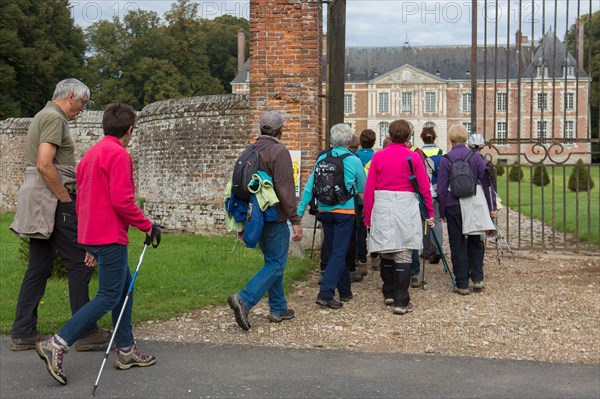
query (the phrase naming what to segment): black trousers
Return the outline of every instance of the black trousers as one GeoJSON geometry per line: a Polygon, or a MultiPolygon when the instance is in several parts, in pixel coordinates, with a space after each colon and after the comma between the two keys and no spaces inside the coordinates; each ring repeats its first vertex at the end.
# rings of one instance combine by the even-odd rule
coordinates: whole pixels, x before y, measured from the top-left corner
{"type": "Polygon", "coordinates": [[[410,263],[398,263],[393,260],[382,257],[380,265],[380,272],[383,283],[382,286],[382,292],[385,299],[393,299],[395,307],[407,307],[410,301],[409,289],[410,281],[410,263]]]}
{"type": "MultiPolygon", "coordinates": [[[[58,203],[56,212],[54,229],[49,239],[30,239],[29,250],[29,263],[22,282],[16,308],[16,313],[11,332],[11,338],[24,338],[37,334],[38,305],[44,295],[47,281],[52,271],[57,250],[67,271],[71,312],[75,313],[89,301],[89,284],[93,269],[87,267],[84,263],[85,251],[77,242],[77,219],[75,209],[75,200],[68,203],[58,203]]],[[[95,323],[86,333],[97,328],[95,323]]]]}
{"type": "Polygon", "coordinates": [[[358,205],[357,210],[357,219],[356,240],[356,254],[358,261],[363,262],[367,262],[367,229],[364,223],[363,216],[363,205],[358,205]]]}
{"type": "Polygon", "coordinates": [[[462,217],[460,205],[455,205],[446,208],[446,216],[452,264],[456,280],[456,285],[458,288],[465,289],[469,287],[469,279],[475,282],[480,282],[484,280],[483,265],[483,257],[484,253],[482,240],[480,235],[468,235],[466,236],[462,234],[462,217]]]}

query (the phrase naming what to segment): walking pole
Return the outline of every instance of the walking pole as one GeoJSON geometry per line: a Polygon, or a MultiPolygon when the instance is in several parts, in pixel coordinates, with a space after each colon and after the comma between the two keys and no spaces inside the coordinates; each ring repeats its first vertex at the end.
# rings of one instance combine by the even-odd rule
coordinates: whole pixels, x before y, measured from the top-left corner
{"type": "MultiPolygon", "coordinates": [[[[425,291],[425,283],[426,285],[425,276],[425,251],[423,247],[422,254],[422,280],[421,289],[425,291]]],[[[423,235],[424,241],[423,239],[424,242],[427,237],[427,222],[425,219],[424,224],[424,231],[423,235]]]]}
{"type": "MultiPolygon", "coordinates": [[[[501,261],[500,259],[503,254],[498,241],[498,234],[499,234],[497,225],[496,224],[494,219],[492,217],[492,221],[496,229],[496,235],[495,239],[496,247],[497,252],[498,266],[501,266],[501,261]]],[[[489,191],[490,211],[494,211],[492,191],[493,191],[491,184],[488,178],[489,187],[489,191]]]]}
{"type": "MultiPolygon", "coordinates": [[[[407,157],[407,159],[411,173],[410,179],[417,196],[420,206],[421,210],[426,218],[427,219],[429,218],[421,192],[417,181],[415,176],[411,157],[407,157]]],[[[439,252],[441,256],[444,271],[448,273],[451,279],[453,287],[456,286],[456,281],[454,275],[450,269],[445,256],[441,245],[434,230],[431,228],[432,237],[433,237],[439,252]]]]}
{"type": "Polygon", "coordinates": [[[317,219],[315,215],[315,219],[313,229],[313,235],[312,239],[311,250],[310,258],[312,261],[314,250],[314,246],[316,233],[317,223],[317,219]]]}
{"type": "Polygon", "coordinates": [[[109,355],[113,342],[121,320],[126,306],[130,296],[133,292],[134,284],[146,250],[149,244],[145,242],[143,250],[139,259],[139,261],[134,273],[126,296],[118,318],[113,331],[109,344],[104,357],[96,380],[92,390],[91,395],[93,397],[97,388],[104,367],[107,359],[109,355]]]}

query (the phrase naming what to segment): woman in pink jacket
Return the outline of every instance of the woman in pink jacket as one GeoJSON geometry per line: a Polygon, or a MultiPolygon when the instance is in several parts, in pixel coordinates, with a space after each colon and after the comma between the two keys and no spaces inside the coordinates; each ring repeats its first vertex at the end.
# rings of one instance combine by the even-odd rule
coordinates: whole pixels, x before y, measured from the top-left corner
{"type": "MultiPolygon", "coordinates": [[[[370,227],[370,251],[380,253],[382,257],[380,271],[383,282],[382,290],[385,304],[394,306],[393,313],[398,314],[405,314],[414,310],[408,291],[410,279],[411,254],[413,249],[421,250],[422,246],[423,227],[421,223],[419,204],[411,179],[412,172],[408,160],[410,158],[414,171],[414,175],[419,186],[429,215],[433,215],[432,199],[426,170],[417,153],[410,150],[406,144],[409,140],[411,133],[410,124],[404,120],[396,120],[389,125],[390,144],[384,149],[375,153],[371,162],[364,193],[364,215],[366,227],[370,227]]],[[[428,218],[427,222],[430,227],[434,226],[433,218],[428,218]]]]}
{"type": "MultiPolygon", "coordinates": [[[[99,288],[96,297],[76,312],[70,320],[50,339],[37,343],[36,348],[38,354],[46,364],[49,373],[63,386],[68,382],[62,368],[63,355],[73,343],[77,340],[90,324],[95,322],[108,312],[112,311],[113,326],[117,321],[132,278],[128,263],[128,229],[131,225],[146,233],[149,238],[145,242],[152,242],[160,233],[158,227],[145,217],[136,204],[134,198],[133,164],[130,156],[125,148],[130,141],[136,117],[135,111],[128,104],[109,104],[104,111],[102,123],[105,137],[87,152],[77,167],[76,182],[77,186],[76,209],[79,220],[78,231],[78,242],[86,248],[86,262],[90,267],[97,260],[99,288]]],[[[131,324],[133,296],[127,303],[114,340],[117,350],[117,358],[113,365],[118,369],[128,369],[134,366],[150,366],[156,362],[156,357],[139,352],[135,344],[131,324]]]]}

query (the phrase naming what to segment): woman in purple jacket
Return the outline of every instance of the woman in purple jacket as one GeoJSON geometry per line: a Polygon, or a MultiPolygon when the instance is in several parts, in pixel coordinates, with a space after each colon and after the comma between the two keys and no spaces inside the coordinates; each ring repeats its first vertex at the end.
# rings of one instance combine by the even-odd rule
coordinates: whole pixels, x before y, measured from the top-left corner
{"type": "MultiPolygon", "coordinates": [[[[452,145],[451,151],[441,159],[438,174],[437,188],[440,216],[442,220],[447,223],[453,269],[456,279],[455,292],[462,295],[469,295],[469,278],[473,283],[473,291],[480,291],[484,289],[483,258],[483,244],[479,235],[463,235],[462,228],[462,217],[460,200],[449,191],[450,182],[451,160],[465,160],[471,151],[465,144],[468,138],[468,133],[464,125],[453,125],[448,132],[448,137],[452,145]]],[[[478,184],[482,184],[483,192],[489,196],[489,184],[485,176],[485,166],[482,156],[470,156],[469,163],[473,174],[478,184]]],[[[491,211],[490,215],[495,218],[497,212],[491,211]]],[[[486,198],[489,204],[490,198],[486,198]]]]}

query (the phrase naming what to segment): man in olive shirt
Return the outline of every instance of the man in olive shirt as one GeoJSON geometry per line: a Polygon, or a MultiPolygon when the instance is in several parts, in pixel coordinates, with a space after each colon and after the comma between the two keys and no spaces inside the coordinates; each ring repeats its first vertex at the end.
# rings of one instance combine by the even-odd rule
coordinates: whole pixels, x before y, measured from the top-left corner
{"type": "MultiPolygon", "coordinates": [[[[77,242],[77,221],[75,209],[75,153],[74,142],[69,132],[68,120],[73,120],[82,112],[90,96],[89,87],[75,79],[65,79],[57,84],[52,100],[33,118],[26,137],[25,166],[25,180],[18,193],[16,215],[10,228],[16,235],[29,238],[29,263],[23,279],[16,308],[16,313],[11,332],[11,350],[34,349],[36,342],[46,338],[37,331],[37,309],[45,291],[47,280],[51,274],[54,263],[55,253],[59,253],[68,275],[70,304],[73,314],[89,301],[88,287],[92,272],[93,260],[77,242]]],[[[111,332],[94,325],[76,345],[76,350],[93,350],[105,348],[109,341],[111,332]]]]}

